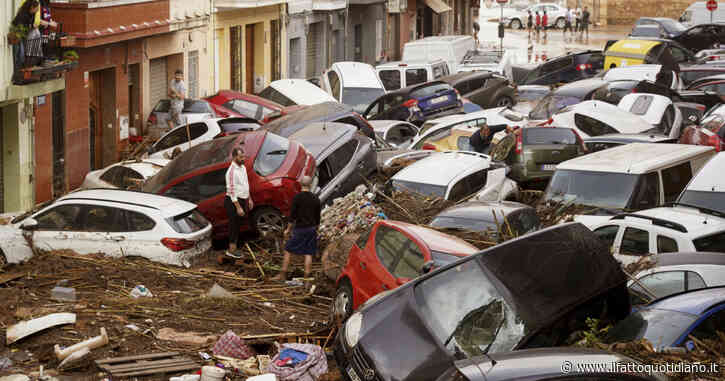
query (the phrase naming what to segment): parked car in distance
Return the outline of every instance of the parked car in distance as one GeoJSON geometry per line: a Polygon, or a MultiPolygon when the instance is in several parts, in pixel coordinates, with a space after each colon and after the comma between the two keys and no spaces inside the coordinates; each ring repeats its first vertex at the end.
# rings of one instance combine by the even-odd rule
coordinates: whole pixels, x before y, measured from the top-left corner
{"type": "Polygon", "coordinates": [[[157,173],[170,161],[167,159],[149,159],[129,160],[120,162],[109,166],[105,168],[89,172],[85,177],[79,189],[106,188],[129,189],[140,189],[144,182],[157,173]]]}
{"type": "Polygon", "coordinates": [[[574,331],[586,328],[584,317],[601,315],[605,319],[619,320],[629,313],[626,286],[627,279],[620,267],[593,233],[580,224],[566,224],[538,231],[502,243],[416,278],[393,290],[369,300],[347,319],[340,329],[334,348],[335,359],[340,369],[353,380],[366,374],[377,380],[434,381],[458,359],[535,347],[560,345],[574,331]],[[387,362],[402,348],[416,348],[405,353],[405,361],[387,362]],[[557,335],[548,334],[558,321],[564,329],[557,335]],[[573,276],[557,276],[563,272],[573,276]],[[623,300],[622,306],[614,302],[623,300]]]}
{"type": "Polygon", "coordinates": [[[203,99],[209,102],[217,116],[224,118],[229,117],[242,117],[251,118],[263,123],[265,123],[275,117],[287,114],[301,107],[295,106],[288,108],[264,98],[231,90],[220,90],[216,94],[203,99]]]}
{"type": "Polygon", "coordinates": [[[436,59],[442,59],[447,62],[450,73],[457,73],[460,65],[468,52],[476,48],[474,38],[468,35],[449,35],[445,36],[431,36],[413,41],[407,42],[403,45],[402,62],[430,61],[436,59]]]}
{"type": "Polygon", "coordinates": [[[562,30],[565,27],[566,21],[567,8],[554,3],[541,3],[528,7],[528,9],[505,16],[502,21],[504,25],[514,29],[520,29],[524,27],[528,19],[528,11],[531,11],[532,15],[535,15],[538,11],[541,16],[545,10],[546,11],[548,21],[546,26],[552,26],[562,30]]]}
{"type": "Polygon", "coordinates": [[[606,149],[620,146],[632,143],[677,143],[677,139],[671,138],[667,136],[659,134],[607,134],[583,139],[587,152],[590,153],[597,152],[606,149]]]}
{"type": "Polygon", "coordinates": [[[359,131],[370,138],[374,138],[374,132],[372,127],[368,121],[350,107],[335,101],[322,103],[317,105],[309,106],[304,109],[277,119],[263,126],[262,128],[280,136],[288,137],[312,122],[332,122],[349,124],[357,127],[359,131]]]}
{"type": "Polygon", "coordinates": [[[519,62],[516,51],[512,49],[499,50],[501,49],[485,49],[479,48],[470,51],[466,54],[459,68],[459,72],[482,71],[490,71],[505,76],[510,79],[512,78],[512,71],[511,66],[519,62]]]}
{"type": "Polygon", "coordinates": [[[689,350],[695,348],[690,335],[698,340],[719,340],[717,333],[725,324],[725,287],[716,287],[675,294],[659,299],[633,313],[610,329],[605,338],[607,343],[637,341],[647,339],[658,352],[668,348],[679,347],[689,350]]]}
{"type": "Polygon", "coordinates": [[[398,61],[385,63],[376,66],[376,70],[381,81],[387,91],[392,91],[411,86],[427,82],[433,81],[450,74],[448,63],[439,57],[438,59],[408,62],[398,61]]]}
{"type": "Polygon", "coordinates": [[[385,94],[386,90],[379,78],[374,67],[367,63],[355,62],[334,62],[330,68],[322,74],[321,81],[322,89],[332,95],[336,100],[353,108],[355,112],[362,113],[372,101],[385,94]]]}
{"type": "Polygon", "coordinates": [[[550,125],[560,127],[565,127],[574,129],[581,138],[585,139],[594,136],[609,134],[625,133],[630,134],[653,133],[660,131],[641,117],[633,114],[618,107],[605,102],[600,101],[588,100],[563,108],[542,125],[550,125]]]}
{"type": "Polygon", "coordinates": [[[703,118],[698,125],[691,125],[685,128],[679,140],[679,144],[688,144],[709,146],[714,147],[717,152],[722,151],[725,146],[725,105],[719,105],[710,110],[703,118]]]}
{"type": "Polygon", "coordinates": [[[626,36],[631,39],[640,38],[667,38],[663,36],[664,31],[657,25],[635,25],[632,29],[632,31],[626,36]]]}
{"type": "Polygon", "coordinates": [[[398,120],[407,121],[419,126],[429,119],[463,112],[461,99],[457,91],[448,84],[440,81],[434,81],[404,88],[400,90],[390,92],[372,102],[362,115],[369,120],[398,120]]]}
{"type": "Polygon", "coordinates": [[[634,279],[629,281],[628,286],[632,295],[632,304],[646,304],[654,299],[658,299],[682,292],[717,286],[725,286],[725,255],[721,253],[697,252],[678,252],[652,255],[650,258],[653,263],[652,267],[640,271],[633,275],[634,279]]]}
{"type": "Polygon", "coordinates": [[[503,231],[506,235],[519,236],[540,229],[540,220],[534,208],[525,204],[510,201],[492,202],[469,201],[448,208],[435,215],[428,226],[441,229],[464,230],[487,233],[495,241],[499,241],[499,232],[503,231]]]}
{"type": "Polygon", "coordinates": [[[259,93],[259,96],[279,104],[286,107],[298,105],[303,105],[307,106],[332,101],[338,101],[319,87],[303,79],[281,79],[273,82],[259,93]]]}
{"type": "Polygon", "coordinates": [[[242,148],[245,155],[245,166],[250,187],[250,196],[253,201],[254,207],[250,212],[252,226],[241,226],[245,230],[255,227],[262,234],[284,230],[284,216],[289,215],[292,199],[301,189],[300,181],[303,176],[315,176],[315,159],[298,143],[263,130],[258,130],[207,141],[189,149],[170,162],[144,185],[143,190],[147,192],[174,197],[197,204],[201,213],[212,222],[216,239],[228,236],[228,219],[224,206],[224,199],[226,192],[225,174],[232,160],[231,153],[234,148],[242,148]]]}
{"type": "MultiPolygon", "coordinates": [[[[182,119],[187,123],[194,123],[217,117],[209,102],[203,100],[185,99],[181,115],[182,119]]],[[[158,102],[154,107],[147,120],[147,128],[155,127],[163,130],[168,128],[167,120],[170,118],[170,100],[164,99],[158,102]]]]}
{"type": "Polygon", "coordinates": [[[597,349],[570,347],[558,347],[556,348],[541,348],[520,350],[474,357],[469,359],[456,361],[453,367],[438,377],[436,381],[514,381],[518,380],[537,381],[546,381],[558,378],[562,375],[561,364],[589,364],[599,367],[603,370],[596,373],[601,380],[656,381],[661,381],[665,378],[654,374],[625,371],[628,364],[632,364],[632,369],[637,369],[635,365],[644,368],[642,364],[632,359],[620,354],[597,349]],[[615,364],[621,364],[621,371],[608,365],[615,364]]]}
{"type": "Polygon", "coordinates": [[[486,71],[480,71],[478,72],[462,72],[441,78],[440,80],[449,84],[463,97],[480,106],[484,109],[496,107],[510,107],[517,103],[517,99],[516,88],[503,76],[486,71]]]}
{"type": "Polygon", "coordinates": [[[172,159],[171,155],[176,148],[183,151],[189,148],[215,138],[232,134],[244,131],[252,131],[257,129],[262,125],[254,119],[248,118],[229,118],[219,119],[215,118],[176,127],[163,135],[154,143],[148,149],[149,158],[164,159],[172,159]]]}
{"type": "Polygon", "coordinates": [[[670,18],[660,17],[641,17],[635,21],[633,31],[630,35],[631,37],[638,26],[653,26],[658,28],[659,33],[654,36],[645,36],[635,35],[632,37],[656,37],[660,38],[671,39],[683,33],[687,28],[676,20],[670,18]]]}
{"type": "Polygon", "coordinates": [[[417,126],[407,122],[394,120],[374,120],[369,122],[378,137],[395,148],[405,148],[409,147],[419,130],[417,126]]]}
{"type": "Polygon", "coordinates": [[[633,143],[581,156],[558,164],[542,199],[543,203],[571,203],[586,208],[574,219],[588,226],[593,226],[625,211],[635,211],[657,207],[675,201],[690,180],[715,153],[713,148],[672,144],[655,144],[633,143]]]}
{"type": "Polygon", "coordinates": [[[347,262],[336,282],[337,288],[332,308],[333,316],[343,320],[368,299],[382,292],[394,289],[416,277],[430,271],[435,267],[441,267],[454,262],[461,258],[479,252],[479,249],[458,238],[425,227],[392,220],[379,220],[366,231],[362,233],[350,250],[347,262]]]}
{"type": "Polygon", "coordinates": [[[550,59],[539,65],[528,70],[528,71],[521,81],[516,84],[520,85],[555,85],[561,83],[567,83],[592,77],[603,69],[604,56],[601,51],[587,50],[568,54],[550,59]]]}
{"type": "Polygon", "coordinates": [[[489,156],[473,152],[461,151],[451,151],[434,153],[402,169],[391,178],[389,185],[393,190],[414,192],[428,196],[437,197],[453,201],[459,201],[468,197],[472,200],[485,201],[502,201],[508,198],[515,198],[518,193],[518,188],[515,182],[505,177],[508,168],[492,163],[489,156]]]}
{"type": "Polygon", "coordinates": [[[290,140],[300,143],[314,158],[316,163],[316,177],[318,181],[317,186],[312,188],[317,194],[322,204],[329,204],[336,198],[341,197],[351,192],[373,174],[377,170],[376,157],[372,141],[368,138],[358,133],[355,126],[336,122],[325,123],[315,122],[307,125],[289,136],[290,140]]]}
{"type": "Polygon", "coordinates": [[[69,250],[82,255],[100,253],[112,257],[143,257],[155,262],[189,267],[194,259],[211,249],[211,225],[199,212],[196,205],[177,199],[138,192],[114,189],[94,189],[71,192],[49,204],[16,216],[8,225],[0,226],[0,246],[7,262],[16,263],[28,259],[32,254],[30,244],[34,250],[60,251],[69,250]],[[25,240],[24,235],[29,235],[29,240],[25,240]]]}

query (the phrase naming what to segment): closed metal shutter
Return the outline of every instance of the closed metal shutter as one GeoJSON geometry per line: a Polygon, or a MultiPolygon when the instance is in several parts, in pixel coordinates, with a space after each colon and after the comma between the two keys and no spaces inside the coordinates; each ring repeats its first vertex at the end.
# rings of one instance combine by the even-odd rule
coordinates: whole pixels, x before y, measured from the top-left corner
{"type": "Polygon", "coordinates": [[[309,33],[307,36],[307,78],[321,75],[321,70],[320,66],[322,62],[322,56],[323,50],[321,45],[322,43],[322,22],[317,22],[309,25],[309,33]]]}
{"type": "Polygon", "coordinates": [[[199,58],[198,51],[189,52],[188,59],[188,97],[192,99],[197,99],[199,90],[198,75],[199,58]]]}
{"type": "Polygon", "coordinates": [[[4,213],[4,185],[3,162],[3,155],[1,152],[5,152],[5,148],[3,144],[3,132],[4,134],[3,128],[4,124],[3,113],[3,109],[4,108],[0,107],[0,149],[3,149],[0,152],[0,213],[4,213]]]}
{"type": "Polygon", "coordinates": [[[152,59],[150,62],[150,102],[152,109],[160,100],[168,98],[167,94],[168,82],[166,59],[167,58],[163,57],[162,58],[152,59]]]}
{"type": "Polygon", "coordinates": [[[344,32],[343,30],[337,30],[333,32],[333,38],[335,47],[334,50],[335,54],[333,62],[339,62],[345,60],[344,55],[344,40],[343,36],[344,32]]]}
{"type": "Polygon", "coordinates": [[[303,74],[301,71],[301,63],[302,59],[301,46],[301,38],[294,38],[290,40],[290,48],[289,77],[292,78],[303,78],[303,74]]]}

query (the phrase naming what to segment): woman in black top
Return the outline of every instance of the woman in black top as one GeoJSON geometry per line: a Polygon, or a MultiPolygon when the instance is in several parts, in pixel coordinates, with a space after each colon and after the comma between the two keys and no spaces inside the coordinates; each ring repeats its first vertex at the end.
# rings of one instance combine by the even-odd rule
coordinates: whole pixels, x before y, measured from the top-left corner
{"type": "MultiPolygon", "coordinates": [[[[34,28],[35,16],[39,9],[39,4],[38,0],[26,0],[18,11],[11,24],[16,27],[25,27],[27,34],[34,28]]],[[[20,69],[24,68],[25,60],[25,41],[24,39],[17,42],[13,47],[14,68],[13,79],[13,83],[19,84],[18,83],[22,82],[22,74],[20,69]]]]}

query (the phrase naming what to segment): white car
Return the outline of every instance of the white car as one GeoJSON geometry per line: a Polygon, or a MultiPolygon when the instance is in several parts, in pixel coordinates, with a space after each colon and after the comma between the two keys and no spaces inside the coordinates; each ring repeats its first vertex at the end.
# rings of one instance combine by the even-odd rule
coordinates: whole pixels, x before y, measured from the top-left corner
{"type": "Polygon", "coordinates": [[[655,130],[649,131],[665,135],[671,138],[680,138],[683,120],[682,113],[678,107],[674,104],[670,98],[661,95],[642,93],[626,94],[618,103],[618,107],[635,115],[639,116],[653,126],[655,130]]]}
{"type": "Polygon", "coordinates": [[[375,133],[378,137],[393,147],[402,149],[409,147],[418,132],[418,127],[408,122],[395,120],[373,120],[368,122],[372,126],[375,133]]]}
{"type": "Polygon", "coordinates": [[[704,166],[693,178],[680,195],[676,202],[685,205],[689,205],[713,211],[725,215],[725,175],[725,151],[717,154],[707,162],[704,166]]]}
{"type": "Polygon", "coordinates": [[[355,112],[359,113],[363,113],[372,102],[385,94],[386,90],[378,76],[374,67],[370,64],[358,62],[335,62],[321,77],[321,87],[338,101],[352,107],[355,112]]]}
{"type": "Polygon", "coordinates": [[[311,83],[305,79],[283,79],[272,82],[257,95],[286,107],[290,106],[301,105],[307,106],[337,100],[319,87],[311,83]]]}
{"type": "Polygon", "coordinates": [[[628,134],[638,134],[651,131],[655,128],[643,118],[622,109],[617,106],[602,101],[590,100],[581,102],[577,104],[565,107],[551,117],[551,119],[546,123],[556,127],[565,127],[574,129],[582,139],[607,134],[625,133],[628,134]]]}
{"type": "MultiPolygon", "coordinates": [[[[208,102],[204,100],[192,99],[185,99],[181,115],[181,118],[185,124],[200,122],[207,119],[216,117],[214,110],[208,102]]],[[[168,129],[168,121],[170,117],[170,99],[162,99],[157,103],[152,111],[149,115],[147,122],[147,126],[155,131],[168,129]]]]}
{"type": "Polygon", "coordinates": [[[526,26],[528,19],[528,10],[530,10],[534,19],[535,18],[537,10],[542,17],[545,10],[547,13],[547,26],[554,26],[559,29],[563,29],[566,24],[566,20],[567,8],[561,6],[553,3],[542,3],[531,6],[526,10],[518,12],[513,12],[508,15],[504,15],[503,23],[509,27],[515,29],[520,29],[526,26]]]}
{"type": "Polygon", "coordinates": [[[444,60],[440,58],[428,61],[421,61],[407,62],[397,61],[384,63],[375,67],[379,78],[387,91],[393,91],[410,86],[435,80],[450,74],[448,63],[444,60]]]}
{"type": "Polygon", "coordinates": [[[156,159],[172,159],[172,153],[177,148],[182,151],[207,141],[239,132],[256,130],[261,126],[259,122],[253,119],[247,118],[221,118],[207,119],[200,122],[185,125],[179,126],[164,134],[153,144],[148,149],[149,158],[156,159]]]}
{"type": "Polygon", "coordinates": [[[460,201],[465,199],[481,201],[501,201],[518,195],[518,185],[512,180],[505,177],[509,169],[505,166],[492,163],[490,156],[468,151],[449,151],[434,153],[402,169],[391,178],[390,185],[394,189],[404,191],[410,191],[429,196],[439,197],[453,201],[460,201]]]}
{"type": "Polygon", "coordinates": [[[672,207],[660,207],[631,213],[621,214],[591,227],[594,233],[598,235],[611,249],[616,258],[624,264],[634,263],[643,256],[654,254],[672,252],[685,252],[704,251],[725,253],[725,218],[720,217],[694,208],[676,205],[672,207]]]}
{"type": "Polygon", "coordinates": [[[515,50],[511,49],[505,49],[502,51],[498,49],[479,49],[468,52],[464,58],[462,63],[459,67],[459,72],[466,72],[484,70],[494,72],[507,77],[509,80],[513,80],[513,76],[511,66],[514,64],[523,63],[523,59],[519,58],[515,50]]]}
{"type": "Polygon", "coordinates": [[[160,171],[170,160],[154,158],[155,159],[131,160],[125,161],[114,164],[102,169],[89,172],[85,177],[80,189],[106,188],[129,189],[140,189],[140,186],[148,179],[160,171]]]}
{"type": "MultiPolygon", "coordinates": [[[[662,65],[656,64],[642,64],[640,65],[635,65],[611,68],[603,73],[602,79],[608,82],[621,81],[640,81],[644,80],[652,82],[656,81],[658,73],[660,72],[662,65]]],[[[669,75],[670,81],[669,85],[671,89],[678,91],[684,89],[684,85],[679,75],[672,70],[669,75]]]]}
{"type": "Polygon", "coordinates": [[[451,74],[457,73],[460,65],[467,53],[475,48],[475,41],[471,35],[447,35],[445,36],[431,36],[405,43],[403,48],[402,59],[403,62],[428,62],[438,59],[442,59],[446,61],[451,74]]]}
{"type": "Polygon", "coordinates": [[[211,236],[212,226],[196,208],[195,204],[168,197],[139,192],[110,189],[76,191],[36,210],[16,216],[9,224],[0,226],[0,262],[18,263],[29,259],[33,254],[28,242],[33,244],[33,249],[46,250],[68,250],[81,254],[103,253],[112,257],[142,257],[158,262],[189,267],[195,257],[208,251],[211,247],[211,236]]]}

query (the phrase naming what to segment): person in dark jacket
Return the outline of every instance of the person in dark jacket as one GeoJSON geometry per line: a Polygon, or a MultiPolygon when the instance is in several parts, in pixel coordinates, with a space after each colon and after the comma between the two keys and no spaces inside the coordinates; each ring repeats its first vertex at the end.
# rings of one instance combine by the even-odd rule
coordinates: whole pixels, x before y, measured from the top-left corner
{"type": "Polygon", "coordinates": [[[291,255],[304,255],[305,259],[304,266],[304,277],[309,278],[311,271],[312,258],[317,252],[317,229],[320,223],[321,213],[321,203],[317,195],[311,192],[310,188],[312,181],[312,177],[306,176],[301,179],[302,190],[295,195],[292,201],[290,216],[290,223],[285,232],[285,237],[290,237],[285,245],[285,252],[281,271],[273,280],[286,280],[291,255]]]}
{"type": "MultiPolygon", "coordinates": [[[[20,8],[12,21],[12,25],[15,27],[24,27],[29,35],[35,27],[36,14],[40,8],[39,2],[36,0],[27,0],[20,8]]],[[[12,46],[13,52],[14,71],[13,76],[13,83],[22,85],[23,77],[21,70],[25,64],[26,39],[22,39],[12,46]]]]}
{"type": "Polygon", "coordinates": [[[494,134],[504,130],[510,132],[513,130],[508,126],[498,126],[491,128],[485,123],[479,130],[472,135],[469,141],[471,147],[474,151],[479,153],[488,154],[491,148],[491,144],[494,134]]]}

